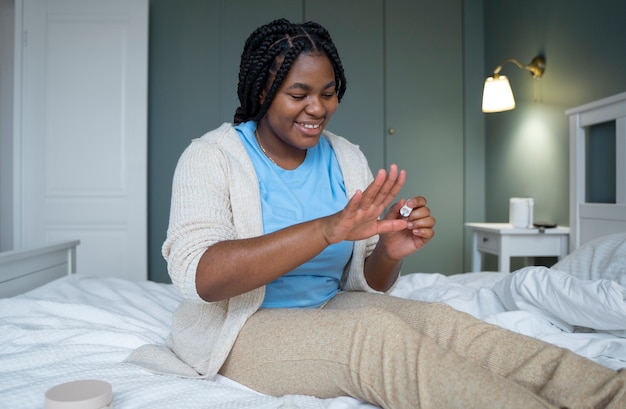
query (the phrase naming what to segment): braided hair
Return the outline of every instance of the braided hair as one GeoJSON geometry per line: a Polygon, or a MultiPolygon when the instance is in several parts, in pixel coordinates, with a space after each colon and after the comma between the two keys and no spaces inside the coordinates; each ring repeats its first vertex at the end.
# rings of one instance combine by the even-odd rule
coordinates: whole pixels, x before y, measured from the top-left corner
{"type": "Polygon", "coordinates": [[[235,124],[251,120],[257,121],[265,115],[277,91],[286,77],[293,63],[300,54],[311,54],[320,53],[324,54],[329,58],[334,70],[337,96],[339,102],[346,91],[346,80],[342,64],[335,46],[328,31],[318,23],[308,22],[301,24],[292,23],[285,19],[278,19],[255,29],[248,38],[245,43],[241,58],[237,93],[241,105],[236,110],[234,117],[235,124]],[[266,90],[265,97],[262,104],[260,96],[266,90]]]}

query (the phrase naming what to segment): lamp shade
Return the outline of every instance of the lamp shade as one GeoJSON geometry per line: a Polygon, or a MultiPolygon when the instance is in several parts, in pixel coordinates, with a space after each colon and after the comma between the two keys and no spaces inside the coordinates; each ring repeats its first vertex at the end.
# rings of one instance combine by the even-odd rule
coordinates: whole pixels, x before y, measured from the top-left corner
{"type": "Polygon", "coordinates": [[[498,112],[510,110],[515,108],[515,102],[511,87],[508,78],[503,75],[498,75],[500,76],[489,77],[485,80],[483,92],[482,109],[483,112],[498,112]]]}

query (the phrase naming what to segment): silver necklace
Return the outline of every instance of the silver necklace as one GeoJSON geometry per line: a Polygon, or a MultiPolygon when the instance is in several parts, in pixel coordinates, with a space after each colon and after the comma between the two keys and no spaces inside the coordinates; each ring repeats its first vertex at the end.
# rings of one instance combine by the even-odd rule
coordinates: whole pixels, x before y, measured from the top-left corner
{"type": "Polygon", "coordinates": [[[262,151],[269,160],[277,166],[279,166],[266,151],[260,141],[260,138],[257,130],[255,128],[254,135],[255,133],[255,137],[262,151]]]}

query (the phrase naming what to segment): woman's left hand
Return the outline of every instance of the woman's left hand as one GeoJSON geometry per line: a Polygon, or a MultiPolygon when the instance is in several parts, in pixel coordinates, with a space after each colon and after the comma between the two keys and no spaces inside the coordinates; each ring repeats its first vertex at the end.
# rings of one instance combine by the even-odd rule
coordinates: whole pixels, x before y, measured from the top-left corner
{"type": "Polygon", "coordinates": [[[405,218],[408,222],[407,229],[398,231],[381,234],[379,245],[383,247],[388,256],[394,259],[400,260],[423,247],[434,235],[435,218],[431,215],[430,210],[427,206],[427,199],[421,196],[417,196],[406,201],[401,201],[393,205],[383,218],[388,220],[405,218]],[[413,209],[408,216],[404,217],[400,214],[400,210],[404,204],[413,209]]]}

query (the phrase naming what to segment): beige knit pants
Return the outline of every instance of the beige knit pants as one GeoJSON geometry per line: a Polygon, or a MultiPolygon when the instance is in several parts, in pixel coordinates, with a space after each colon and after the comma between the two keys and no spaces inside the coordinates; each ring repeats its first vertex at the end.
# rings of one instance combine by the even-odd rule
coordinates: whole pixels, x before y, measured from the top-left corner
{"type": "Polygon", "coordinates": [[[348,395],[385,408],[435,408],[520,409],[565,407],[570,408],[626,408],[626,371],[617,372],[596,364],[569,351],[483,322],[443,304],[420,302],[376,294],[345,292],[338,295],[322,309],[266,309],[258,311],[246,323],[220,373],[258,391],[271,395],[300,394],[328,398],[348,395]]]}

